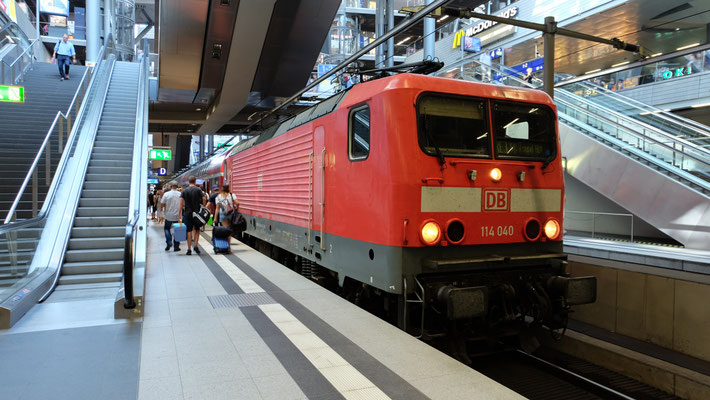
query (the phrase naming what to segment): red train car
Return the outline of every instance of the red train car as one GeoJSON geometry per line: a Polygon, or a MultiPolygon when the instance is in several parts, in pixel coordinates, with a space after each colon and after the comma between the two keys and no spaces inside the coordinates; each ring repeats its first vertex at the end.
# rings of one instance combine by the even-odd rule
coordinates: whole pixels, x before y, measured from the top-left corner
{"type": "Polygon", "coordinates": [[[180,186],[187,187],[189,183],[188,180],[190,176],[195,176],[198,180],[198,184],[207,192],[211,192],[211,189],[215,186],[222,186],[225,180],[224,177],[225,161],[228,150],[220,150],[212,157],[193,166],[176,177],[175,180],[180,186]]]}
{"type": "Polygon", "coordinates": [[[435,320],[463,321],[487,329],[527,318],[555,329],[563,326],[570,305],[594,302],[597,285],[593,277],[572,279],[565,273],[566,258],[562,251],[564,186],[555,105],[544,92],[409,74],[401,74],[360,84],[233,147],[226,159],[225,177],[240,201],[240,210],[248,221],[247,237],[310,276],[323,275],[336,278],[343,291],[356,299],[384,298],[387,309],[396,313],[403,328],[409,321],[424,326],[435,320]]]}

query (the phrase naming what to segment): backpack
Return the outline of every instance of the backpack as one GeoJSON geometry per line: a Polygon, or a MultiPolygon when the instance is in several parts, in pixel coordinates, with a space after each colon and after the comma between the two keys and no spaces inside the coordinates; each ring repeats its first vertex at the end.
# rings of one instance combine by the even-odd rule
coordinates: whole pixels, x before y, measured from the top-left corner
{"type": "Polygon", "coordinates": [[[210,211],[206,207],[201,205],[199,211],[193,211],[193,222],[194,226],[198,228],[206,225],[211,215],[210,211]]]}

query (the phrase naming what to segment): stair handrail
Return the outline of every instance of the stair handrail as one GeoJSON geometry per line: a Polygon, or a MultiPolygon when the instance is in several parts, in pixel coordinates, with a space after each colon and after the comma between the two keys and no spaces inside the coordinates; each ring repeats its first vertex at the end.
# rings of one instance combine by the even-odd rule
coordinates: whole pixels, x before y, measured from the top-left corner
{"type": "Polygon", "coordinates": [[[86,102],[83,101],[95,83],[95,74],[103,60],[107,48],[103,46],[97,58],[99,60],[95,66],[87,68],[84,72],[82,79],[66,112],[58,111],[28,171],[2,225],[14,223],[14,215],[24,193],[32,178],[33,203],[32,207],[33,215],[30,220],[41,219],[46,213],[48,205],[53,197],[56,190],[57,173],[63,173],[63,167],[66,162],[68,152],[64,152],[63,141],[64,122],[66,122],[68,138],[66,148],[71,149],[70,141],[74,140],[76,124],[71,124],[71,115],[72,107],[76,108],[75,119],[78,120],[82,117],[86,102]],[[37,206],[38,200],[37,196],[38,180],[36,169],[44,151],[46,159],[46,185],[51,185],[45,198],[42,209],[38,213],[37,206]],[[59,126],[59,132],[58,153],[62,155],[53,177],[50,180],[51,166],[51,149],[48,145],[56,126],[59,126]],[[81,98],[78,97],[81,91],[81,98]]]}
{"type": "Polygon", "coordinates": [[[144,191],[147,186],[147,173],[148,157],[147,150],[148,114],[147,57],[143,57],[139,65],[138,101],[136,108],[136,117],[133,152],[132,170],[129,197],[129,213],[125,231],[124,245],[123,278],[125,301],[123,305],[125,309],[134,309],[136,305],[134,291],[133,275],[137,255],[135,238],[137,229],[145,232],[145,228],[142,224],[146,222],[147,217],[144,191]]]}
{"type": "MultiPolygon", "coordinates": [[[[705,159],[675,148],[657,139],[642,133],[637,132],[619,123],[608,118],[607,116],[598,114],[592,114],[596,118],[613,125],[620,129],[629,133],[633,136],[639,137],[643,139],[665,148],[672,152],[677,153],[689,158],[698,163],[707,166],[710,170],[710,163],[705,159]]],[[[637,155],[642,156],[652,162],[656,165],[694,184],[707,190],[710,190],[710,182],[697,178],[697,177],[674,165],[672,170],[665,162],[660,162],[657,157],[638,148],[639,151],[637,155]]],[[[503,74],[509,74],[507,76],[517,82],[529,87],[535,86],[517,77],[520,72],[513,70],[515,75],[507,73],[500,69],[493,68],[494,70],[503,74]]],[[[569,101],[557,97],[554,101],[558,101],[569,107],[574,108],[583,112],[589,113],[589,111],[569,101]]],[[[579,98],[581,103],[596,107],[600,107],[594,103],[588,104],[586,100],[579,98]]],[[[699,146],[690,143],[689,148],[695,148],[699,146]]],[[[675,143],[672,136],[664,135],[670,139],[675,143]]],[[[620,114],[611,111],[618,118],[620,114]]],[[[571,94],[563,92],[566,96],[571,94]]],[[[612,136],[605,133],[605,136],[612,136]]],[[[480,64],[477,60],[475,62],[480,64]]],[[[632,148],[636,149],[633,145],[632,148]]]]}

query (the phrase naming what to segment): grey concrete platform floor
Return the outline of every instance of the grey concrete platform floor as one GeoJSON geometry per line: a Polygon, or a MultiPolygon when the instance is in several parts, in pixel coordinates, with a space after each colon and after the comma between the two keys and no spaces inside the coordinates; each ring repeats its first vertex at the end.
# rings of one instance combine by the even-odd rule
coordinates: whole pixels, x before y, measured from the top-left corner
{"type": "Polygon", "coordinates": [[[200,239],[202,255],[185,255],[185,242],[181,252],[164,251],[165,243],[161,226],[150,223],[148,229],[149,238],[145,312],[142,329],[139,398],[149,400],[170,399],[451,399],[519,399],[517,394],[364,311],[246,246],[233,242],[232,255],[213,255],[207,235],[200,239]]]}

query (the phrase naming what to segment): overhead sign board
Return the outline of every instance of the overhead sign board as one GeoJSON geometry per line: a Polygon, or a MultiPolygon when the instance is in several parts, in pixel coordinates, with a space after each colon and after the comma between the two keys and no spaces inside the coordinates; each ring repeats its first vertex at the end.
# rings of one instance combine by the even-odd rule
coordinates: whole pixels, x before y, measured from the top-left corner
{"type": "Polygon", "coordinates": [[[14,86],[6,86],[2,85],[0,88],[0,101],[7,102],[13,102],[20,103],[24,102],[25,98],[24,93],[24,87],[14,86]]]}
{"type": "Polygon", "coordinates": [[[151,149],[149,152],[149,159],[152,160],[171,160],[171,150],[155,149],[151,149]]]}
{"type": "MultiPolygon", "coordinates": [[[[482,45],[498,40],[515,32],[515,27],[511,25],[506,25],[484,35],[479,35],[498,25],[498,22],[487,20],[486,21],[482,21],[464,30],[463,29],[457,32],[454,37],[452,48],[455,49],[462,45],[462,41],[465,42],[464,38],[476,36],[479,38],[482,45]]],[[[511,7],[495,16],[506,18],[514,18],[518,13],[518,7],[511,7]]]]}
{"type": "Polygon", "coordinates": [[[157,172],[157,175],[160,176],[165,176],[167,175],[167,171],[166,168],[159,168],[157,172]]]}
{"type": "Polygon", "coordinates": [[[160,181],[156,178],[148,178],[147,181],[148,184],[158,184],[159,182],[160,181]]]}
{"type": "Polygon", "coordinates": [[[39,0],[40,8],[40,12],[50,14],[69,16],[69,0],[39,0]]]}

